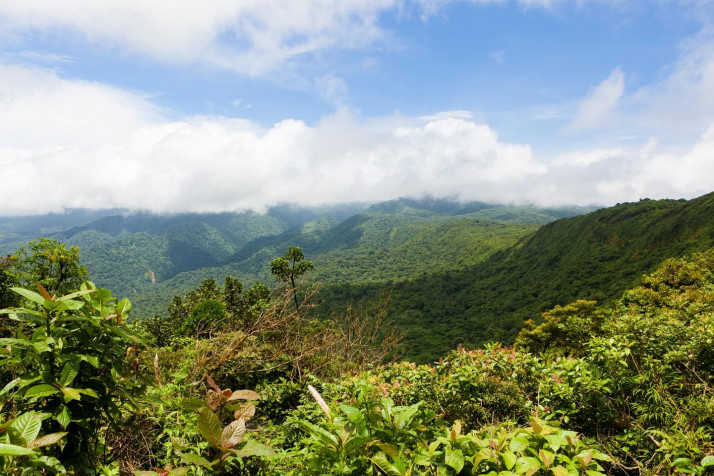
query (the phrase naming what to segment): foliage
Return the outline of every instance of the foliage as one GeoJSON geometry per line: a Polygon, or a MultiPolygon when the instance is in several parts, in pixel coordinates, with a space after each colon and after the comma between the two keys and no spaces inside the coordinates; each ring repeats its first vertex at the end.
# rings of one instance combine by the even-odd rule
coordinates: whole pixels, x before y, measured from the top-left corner
{"type": "Polygon", "coordinates": [[[575,432],[561,430],[556,423],[533,418],[529,427],[512,429],[507,425],[486,427],[463,435],[461,423],[457,421],[449,428],[444,428],[441,436],[424,424],[433,424],[434,413],[424,409],[422,403],[396,407],[390,398],[370,399],[368,390],[360,392],[355,406],[341,404],[336,409],[330,408],[317,391],[311,387],[311,391],[325,415],[325,421],[316,424],[301,419],[294,422],[310,436],[306,440],[307,456],[304,466],[295,469],[294,474],[344,474],[348,475],[369,474],[406,475],[417,474],[483,474],[546,475],[587,474],[591,476],[604,475],[598,461],[609,461],[609,456],[588,447],[575,432]]]}
{"type": "Polygon", "coordinates": [[[16,305],[16,295],[11,291],[11,287],[16,284],[15,282],[15,278],[9,269],[12,261],[12,256],[7,256],[6,258],[0,257],[0,309],[16,305]]]}
{"type": "MultiPolygon", "coordinates": [[[[425,292],[418,304],[427,310],[442,306],[440,320],[420,329],[419,313],[398,301],[406,295],[404,285],[395,285],[391,298],[370,306],[360,302],[326,318],[310,306],[315,292],[294,291],[288,277],[285,288],[272,291],[263,284],[244,290],[240,280],[228,276],[223,287],[210,279],[171,302],[170,317],[135,326],[124,325],[129,304],[91,286],[63,298],[22,289],[23,307],[5,311],[5,330],[13,334],[0,340],[0,401],[5,412],[0,430],[0,463],[7,474],[67,472],[76,474],[129,473],[158,475],[361,474],[384,475],[450,474],[601,475],[710,474],[714,464],[714,256],[714,250],[684,258],[669,259],[616,301],[568,300],[542,313],[542,320],[525,325],[513,347],[491,344],[473,350],[457,345],[464,332],[511,336],[519,330],[516,311],[505,320],[473,331],[469,312],[460,314],[461,298],[474,289],[455,273],[428,292],[430,296],[451,296],[450,300],[428,302],[425,292]],[[437,346],[456,348],[430,364],[391,362],[396,344],[393,326],[414,317],[416,325],[406,328],[410,353],[426,356],[437,346]],[[141,334],[153,336],[156,347],[136,345],[141,334]],[[141,393],[149,378],[155,382],[142,397],[141,393]],[[407,310],[404,315],[389,314],[396,309],[407,310]]],[[[644,224],[653,214],[665,221],[686,217],[707,200],[696,202],[649,202],[619,206],[596,216],[644,224]]],[[[605,244],[622,252],[637,238],[624,232],[605,244]]],[[[546,227],[545,233],[588,225],[590,218],[584,216],[574,223],[546,227]]],[[[529,262],[537,272],[539,261],[510,262],[508,276],[529,262]]],[[[708,240],[706,230],[696,235],[696,247],[708,240]]],[[[477,309],[499,311],[492,302],[479,304],[477,309]]],[[[521,252],[516,248],[498,258],[513,259],[521,252]]],[[[523,294],[502,298],[510,306],[523,294]]],[[[426,212],[412,209],[403,212],[420,217],[426,212]]],[[[603,254],[604,268],[614,255],[603,254]]]]}
{"type": "MultiPolygon", "coordinates": [[[[237,276],[243,282],[266,281],[271,277],[269,265],[271,259],[293,246],[300,246],[317,268],[310,276],[310,281],[328,284],[379,283],[408,279],[424,274],[464,268],[482,262],[495,252],[507,248],[542,225],[558,218],[583,213],[586,209],[550,209],[497,207],[480,204],[443,203],[437,206],[427,201],[404,200],[383,206],[376,205],[356,215],[330,213],[320,218],[310,214],[297,220],[281,214],[280,219],[288,219],[292,227],[271,233],[261,229],[257,220],[249,231],[257,234],[268,233],[250,242],[236,244],[237,253],[217,261],[201,257],[214,251],[209,239],[192,240],[193,250],[176,247],[177,257],[190,252],[201,264],[195,263],[178,273],[171,268],[172,255],[158,243],[149,240],[141,247],[129,244],[129,236],[120,243],[103,245],[103,255],[97,256],[93,247],[89,252],[92,275],[101,270],[104,284],[123,292],[139,292],[134,299],[140,312],[139,318],[149,317],[161,311],[173,296],[195,287],[208,278],[227,275],[237,276]],[[157,282],[153,283],[147,278],[148,267],[154,271],[157,282]],[[113,266],[105,266],[105,259],[111,256],[113,266]],[[121,274],[131,278],[131,285],[123,278],[121,274]],[[130,263],[137,263],[130,269],[124,269],[130,263]]],[[[197,228],[208,219],[202,216],[195,218],[197,228]]],[[[349,300],[349,296],[334,305],[338,308],[349,300]]],[[[211,226],[221,229],[220,225],[211,222],[211,226]]]]}
{"type": "Polygon", "coordinates": [[[40,413],[33,411],[28,411],[0,425],[0,471],[5,475],[24,474],[34,470],[38,472],[43,470],[52,473],[64,473],[66,470],[56,458],[43,455],[36,450],[57,444],[66,436],[68,432],[60,432],[39,436],[41,429],[42,421],[50,417],[50,413],[40,413]]]}
{"type": "Polygon", "coordinates": [[[26,246],[20,247],[12,258],[12,271],[22,287],[33,288],[39,283],[51,294],[66,294],[79,288],[80,284],[88,278],[87,268],[79,264],[79,248],[75,246],[67,247],[63,244],[55,240],[43,238],[31,242],[26,246]]]}
{"type": "MultiPolygon", "coordinates": [[[[117,301],[108,290],[96,288],[91,282],[83,283],[79,291],[59,297],[49,294],[40,284],[38,293],[22,288],[12,288],[25,299],[24,307],[6,309],[1,312],[16,324],[13,337],[1,339],[2,348],[2,378],[5,384],[1,392],[5,401],[10,404],[10,416],[18,422],[28,415],[37,415],[33,423],[39,431],[40,421],[45,420],[48,431],[52,434],[67,435],[60,450],[53,446],[46,449],[45,456],[55,458],[65,466],[80,472],[95,468],[100,461],[107,462],[103,447],[104,431],[119,432],[123,419],[122,410],[125,404],[135,404],[134,398],[143,390],[130,357],[138,338],[123,326],[132,307],[128,300],[117,301]]],[[[30,443],[38,434],[34,430],[32,438],[24,437],[30,443]]]]}
{"type": "Polygon", "coordinates": [[[271,261],[270,266],[271,272],[278,281],[282,281],[290,284],[296,308],[298,311],[300,305],[298,300],[295,280],[304,274],[308,271],[314,270],[314,265],[309,261],[305,261],[305,257],[300,247],[290,247],[284,257],[278,257],[271,261]]]}
{"type": "Polygon", "coordinates": [[[525,348],[537,353],[549,351],[564,355],[582,355],[589,340],[593,337],[602,334],[602,326],[606,317],[606,312],[597,306],[595,301],[579,300],[565,306],[558,306],[542,314],[544,323],[537,325],[531,320],[526,321],[515,342],[516,347],[525,348]]]}
{"type": "Polygon", "coordinates": [[[537,320],[541,314],[557,305],[564,306],[576,300],[587,300],[609,305],[616,301],[625,290],[637,284],[641,275],[652,271],[666,259],[706,250],[714,246],[714,223],[713,218],[714,192],[692,200],[645,200],[635,203],[625,203],[584,215],[555,221],[544,226],[512,246],[489,254],[487,258],[470,266],[446,269],[427,274],[413,273],[409,279],[376,284],[357,283],[323,287],[321,294],[325,304],[316,310],[323,313],[335,312],[350,299],[373,298],[386,289],[392,291],[389,316],[404,333],[402,351],[405,359],[421,363],[432,362],[460,344],[470,347],[477,347],[488,342],[512,343],[527,318],[537,320]]]}
{"type": "MultiPolygon", "coordinates": [[[[272,449],[253,440],[243,440],[247,430],[247,424],[255,414],[255,406],[248,401],[260,398],[258,394],[250,390],[232,391],[227,389],[222,391],[208,375],[207,380],[211,387],[206,401],[198,399],[183,399],[181,405],[187,410],[197,412],[196,427],[198,432],[209,446],[205,452],[209,459],[195,452],[184,451],[178,453],[183,463],[208,469],[212,474],[233,474],[233,469],[242,465],[243,458],[254,456],[268,456],[273,454],[272,449]],[[228,415],[231,421],[224,427],[222,421],[228,415]]],[[[141,470],[138,475],[158,474],[141,470]]],[[[189,446],[179,445],[183,450],[189,450],[189,446]]]]}

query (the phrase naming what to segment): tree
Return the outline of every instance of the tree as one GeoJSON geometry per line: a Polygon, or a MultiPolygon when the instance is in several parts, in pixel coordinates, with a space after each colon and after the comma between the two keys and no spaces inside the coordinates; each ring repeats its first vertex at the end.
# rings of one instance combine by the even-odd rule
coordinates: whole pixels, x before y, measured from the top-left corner
{"type": "Polygon", "coordinates": [[[282,281],[286,283],[290,283],[296,309],[299,310],[299,304],[297,294],[295,279],[306,272],[315,269],[311,261],[304,261],[305,258],[300,247],[291,247],[286,253],[284,257],[275,258],[270,265],[271,269],[271,273],[275,276],[278,281],[282,281]]]}
{"type": "Polygon", "coordinates": [[[565,306],[558,306],[543,313],[543,323],[537,325],[531,320],[526,321],[515,342],[516,348],[526,348],[535,353],[546,352],[553,352],[564,355],[581,356],[585,350],[587,343],[593,336],[600,335],[607,315],[605,310],[597,306],[597,301],[578,300],[565,306]]]}
{"type": "Polygon", "coordinates": [[[37,284],[41,284],[50,294],[62,295],[78,289],[83,282],[89,279],[87,268],[79,264],[79,247],[73,246],[67,248],[65,244],[52,239],[42,238],[31,242],[26,246],[20,247],[12,258],[11,270],[15,275],[21,286],[30,289],[36,289],[37,284]]]}
{"type": "Polygon", "coordinates": [[[213,329],[220,326],[221,322],[225,319],[226,311],[226,307],[222,302],[212,299],[203,299],[192,310],[186,322],[185,321],[181,330],[182,335],[202,337],[208,337],[213,329]]]}
{"type": "Polygon", "coordinates": [[[15,306],[17,301],[16,294],[12,292],[10,288],[15,284],[13,275],[10,273],[11,257],[9,256],[4,258],[0,257],[0,309],[15,306]]]}

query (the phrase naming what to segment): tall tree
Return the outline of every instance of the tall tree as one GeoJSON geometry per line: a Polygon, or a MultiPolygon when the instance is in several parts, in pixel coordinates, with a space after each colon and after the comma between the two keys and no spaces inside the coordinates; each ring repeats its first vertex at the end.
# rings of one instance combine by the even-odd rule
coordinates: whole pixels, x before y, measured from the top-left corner
{"type": "Polygon", "coordinates": [[[299,310],[299,302],[297,296],[297,288],[295,279],[306,272],[315,269],[311,261],[305,261],[305,257],[300,247],[291,247],[286,253],[284,257],[275,258],[270,265],[271,269],[271,273],[275,276],[278,281],[289,283],[292,289],[296,310],[299,310]]]}
{"type": "Polygon", "coordinates": [[[79,248],[73,245],[67,248],[65,244],[55,240],[44,238],[40,238],[18,249],[12,259],[11,269],[22,287],[34,289],[39,282],[50,294],[65,294],[78,290],[81,284],[90,278],[86,267],[80,265],[79,248]]]}

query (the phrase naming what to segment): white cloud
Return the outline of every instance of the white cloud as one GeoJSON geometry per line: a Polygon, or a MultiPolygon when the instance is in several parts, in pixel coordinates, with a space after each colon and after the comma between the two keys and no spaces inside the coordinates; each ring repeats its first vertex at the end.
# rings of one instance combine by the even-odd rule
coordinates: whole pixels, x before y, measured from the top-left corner
{"type": "Polygon", "coordinates": [[[315,86],[319,95],[327,102],[337,107],[343,106],[347,97],[349,96],[349,89],[345,81],[341,78],[333,74],[330,74],[320,77],[315,80],[315,86]]]}
{"type": "MultiPolygon", "coordinates": [[[[199,0],[22,0],[0,2],[0,41],[16,41],[41,35],[56,34],[144,55],[158,61],[179,64],[201,63],[247,75],[258,76],[281,74],[286,75],[306,55],[329,49],[361,48],[390,38],[390,34],[379,23],[384,14],[418,11],[424,19],[441,11],[450,4],[460,2],[482,5],[506,3],[508,0],[199,0]]],[[[525,8],[549,8],[572,0],[510,0],[525,8]]],[[[596,2],[617,4],[624,0],[575,0],[577,4],[596,2]]]]}
{"type": "Polygon", "coordinates": [[[0,2],[0,29],[14,38],[56,31],[73,33],[90,42],[120,47],[165,62],[185,63],[200,62],[246,74],[259,75],[274,71],[296,57],[327,48],[350,48],[364,46],[381,38],[383,34],[377,23],[379,13],[399,7],[401,0],[176,0],[113,0],[103,1],[69,0],[59,2],[52,0],[25,0],[16,2],[0,2]]]}
{"type": "Polygon", "coordinates": [[[124,207],[162,212],[261,209],[279,202],[310,204],[391,199],[400,196],[459,196],[464,199],[502,202],[569,203],[611,203],[648,196],[652,198],[690,196],[714,190],[714,125],[687,151],[676,153],[653,141],[638,149],[588,150],[561,155],[554,160],[536,157],[528,145],[503,142],[488,125],[476,123],[466,111],[454,111],[418,118],[397,115],[362,120],[345,111],[326,117],[313,127],[299,120],[284,120],[264,129],[250,121],[220,117],[190,117],[178,122],[163,118],[146,98],[95,83],[65,80],[45,70],[7,67],[0,72],[0,78],[14,77],[0,88],[0,214],[40,213],[71,207],[124,207]]]}
{"type": "Polygon", "coordinates": [[[49,70],[0,64],[0,146],[37,149],[65,145],[97,146],[102,144],[123,142],[139,127],[159,121],[160,117],[158,109],[146,98],[95,82],[62,80],[49,70]]]}
{"type": "Polygon", "coordinates": [[[615,111],[624,92],[625,86],[625,74],[617,67],[610,75],[597,86],[591,89],[583,100],[579,103],[577,113],[572,121],[565,129],[573,131],[598,128],[607,122],[615,111]]]}
{"type": "Polygon", "coordinates": [[[701,130],[714,120],[714,36],[705,31],[683,43],[679,60],[664,71],[662,80],[641,88],[632,95],[632,102],[640,112],[639,122],[645,126],[658,128],[662,130],[701,130]]]}

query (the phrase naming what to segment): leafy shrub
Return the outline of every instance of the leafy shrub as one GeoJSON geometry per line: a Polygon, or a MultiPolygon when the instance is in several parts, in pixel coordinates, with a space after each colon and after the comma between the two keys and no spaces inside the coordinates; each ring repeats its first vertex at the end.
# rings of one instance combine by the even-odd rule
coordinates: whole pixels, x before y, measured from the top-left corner
{"type": "Polygon", "coordinates": [[[102,461],[106,462],[103,444],[105,426],[111,431],[120,431],[123,419],[122,410],[126,404],[136,405],[134,398],[144,389],[136,374],[136,367],[127,358],[138,338],[123,326],[132,307],[128,300],[117,301],[108,290],[96,288],[92,283],[87,282],[76,292],[59,297],[50,294],[39,284],[40,294],[21,288],[12,288],[26,300],[25,307],[6,309],[1,311],[17,324],[14,337],[0,339],[2,359],[3,376],[6,384],[0,393],[12,405],[10,413],[12,419],[31,412],[41,416],[51,434],[66,433],[66,439],[61,449],[52,446],[45,449],[46,456],[57,458],[62,464],[79,472],[92,470],[102,461]]]}

